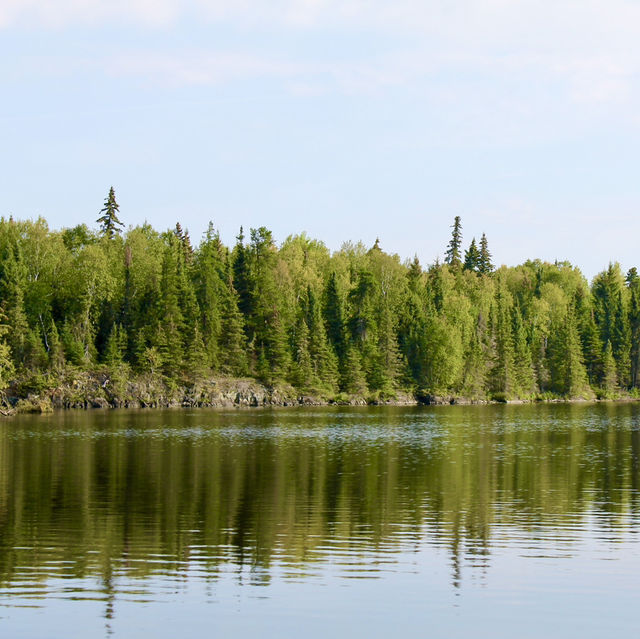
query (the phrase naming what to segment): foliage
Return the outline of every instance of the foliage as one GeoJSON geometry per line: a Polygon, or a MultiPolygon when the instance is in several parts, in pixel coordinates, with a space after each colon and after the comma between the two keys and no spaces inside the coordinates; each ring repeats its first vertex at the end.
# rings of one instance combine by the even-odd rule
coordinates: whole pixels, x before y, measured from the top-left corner
{"type": "Polygon", "coordinates": [[[301,393],[382,398],[415,391],[482,398],[587,397],[635,393],[640,379],[640,278],[634,268],[625,277],[616,263],[595,277],[591,288],[578,269],[563,261],[552,264],[534,260],[515,267],[494,269],[486,235],[472,242],[461,261],[461,218],[455,220],[445,263],[422,267],[417,258],[405,264],[382,249],[378,239],[371,248],[348,242],[332,255],[324,245],[303,235],[289,236],[279,248],[267,228],[250,229],[248,243],[241,228],[234,248],[225,247],[212,223],[198,246],[180,225],[161,234],[146,223],[121,234],[115,195],[111,188],[97,233],[82,225],[56,232],[43,221],[0,220],[0,387],[17,380],[53,379],[71,366],[86,372],[103,366],[122,375],[145,375],[172,385],[217,375],[252,376],[270,384],[289,382],[301,393]]]}

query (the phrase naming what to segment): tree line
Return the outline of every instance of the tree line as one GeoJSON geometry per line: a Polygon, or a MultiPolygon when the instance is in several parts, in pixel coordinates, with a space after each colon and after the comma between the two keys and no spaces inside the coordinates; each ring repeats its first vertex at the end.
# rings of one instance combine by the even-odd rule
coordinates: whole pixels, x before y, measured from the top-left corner
{"type": "Polygon", "coordinates": [[[324,244],[302,234],[289,237],[278,247],[267,227],[240,231],[232,248],[224,245],[212,223],[196,247],[179,223],[171,230],[159,233],[146,223],[123,231],[113,187],[98,218],[99,231],[83,225],[52,231],[44,219],[25,221],[0,218],[0,386],[37,376],[51,380],[68,368],[117,370],[124,375],[157,375],[170,385],[214,375],[255,378],[266,384],[288,383],[303,393],[332,397],[342,394],[389,399],[399,392],[447,394],[477,398],[608,397],[635,391],[640,378],[640,277],[634,268],[624,275],[618,264],[611,264],[589,284],[579,270],[567,262],[548,263],[533,259],[514,267],[494,267],[486,235],[463,250],[461,219],[456,216],[444,262],[423,267],[417,258],[406,262],[385,252],[377,239],[373,247],[348,242],[332,254],[324,244]]]}

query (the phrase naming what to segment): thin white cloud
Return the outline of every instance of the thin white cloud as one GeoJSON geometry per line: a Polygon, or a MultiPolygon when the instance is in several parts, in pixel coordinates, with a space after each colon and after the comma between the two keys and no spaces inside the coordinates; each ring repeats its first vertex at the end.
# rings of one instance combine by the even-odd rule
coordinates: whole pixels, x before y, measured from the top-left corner
{"type": "Polygon", "coordinates": [[[640,101],[636,86],[640,68],[640,4],[621,0],[558,0],[549,3],[536,0],[279,0],[35,0],[0,0],[0,28],[73,29],[76,25],[117,28],[124,24],[167,29],[189,20],[242,27],[248,33],[262,30],[327,34],[333,30],[371,38],[383,36],[380,51],[369,56],[346,51],[339,62],[331,59],[319,44],[305,55],[273,45],[271,51],[257,51],[247,36],[236,51],[140,50],[93,62],[113,74],[132,75],[172,85],[215,85],[243,78],[277,78],[295,93],[316,94],[335,89],[346,92],[374,92],[389,86],[419,87],[437,99],[454,104],[471,96],[465,78],[482,78],[485,99],[526,115],[527,110],[553,109],[554,99],[560,109],[619,109],[627,120],[637,125],[640,101]],[[523,96],[508,96],[509,88],[499,89],[519,79],[523,96]],[[448,76],[445,81],[432,77],[439,74],[448,76]]]}

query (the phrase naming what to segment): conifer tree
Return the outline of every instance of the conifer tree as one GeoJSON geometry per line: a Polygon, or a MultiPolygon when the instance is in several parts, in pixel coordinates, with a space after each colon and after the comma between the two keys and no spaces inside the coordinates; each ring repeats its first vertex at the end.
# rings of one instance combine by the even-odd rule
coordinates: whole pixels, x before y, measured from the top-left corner
{"type": "Polygon", "coordinates": [[[423,271],[417,256],[414,256],[414,258],[410,264],[408,269],[407,274],[408,285],[410,290],[415,293],[418,291],[423,271]]]}
{"type": "Polygon", "coordinates": [[[465,253],[465,258],[463,267],[465,270],[476,271],[478,270],[480,259],[480,254],[476,244],[475,238],[473,238],[471,243],[469,247],[465,253]]]}
{"type": "Polygon", "coordinates": [[[66,362],[65,361],[64,349],[55,322],[52,321],[49,336],[49,368],[55,372],[60,372],[64,367],[66,362]]]}
{"type": "Polygon", "coordinates": [[[25,309],[24,296],[27,275],[26,268],[22,259],[22,253],[19,246],[8,247],[3,259],[2,296],[4,300],[7,331],[6,340],[9,345],[14,365],[19,367],[25,362],[26,348],[26,338],[29,328],[25,309]]]}
{"type": "Polygon", "coordinates": [[[232,255],[233,287],[237,294],[238,298],[238,308],[244,317],[245,323],[245,330],[250,341],[253,337],[252,327],[250,321],[253,308],[251,290],[252,292],[252,281],[249,264],[247,250],[244,244],[244,238],[243,229],[241,226],[232,255]]]}
{"type": "Polygon", "coordinates": [[[208,366],[213,369],[217,367],[222,356],[220,352],[220,339],[222,327],[222,306],[225,302],[225,296],[229,294],[228,288],[232,287],[228,255],[222,244],[218,233],[210,221],[208,229],[194,259],[194,274],[197,298],[201,316],[202,337],[207,355],[208,366]]]}
{"type": "Polygon", "coordinates": [[[592,392],[589,387],[587,374],[584,364],[579,333],[573,304],[570,304],[564,317],[557,318],[550,334],[549,341],[551,379],[553,388],[556,392],[568,397],[583,397],[587,398],[592,396],[592,392]]]}
{"type": "Polygon", "coordinates": [[[618,386],[618,380],[615,361],[612,350],[611,342],[607,341],[603,356],[602,388],[608,396],[611,396],[616,390],[618,386]]]}
{"type": "Polygon", "coordinates": [[[451,266],[458,267],[461,263],[461,253],[462,231],[461,219],[460,216],[455,216],[454,221],[452,235],[445,256],[445,262],[451,266]]]}
{"type": "Polygon", "coordinates": [[[104,363],[110,366],[116,366],[122,363],[124,355],[126,351],[126,336],[120,324],[116,324],[114,323],[107,342],[103,358],[104,363]]]}
{"type": "Polygon", "coordinates": [[[6,322],[7,318],[1,306],[0,307],[0,390],[3,390],[8,384],[14,374],[15,370],[11,356],[10,348],[5,339],[8,329],[6,322]]]}
{"type": "Polygon", "coordinates": [[[626,387],[630,387],[631,359],[631,332],[629,322],[629,316],[623,296],[621,291],[620,291],[616,307],[616,312],[612,337],[616,345],[616,349],[614,354],[617,366],[618,379],[622,386],[626,387]]]}
{"type": "Polygon", "coordinates": [[[636,388],[640,381],[640,276],[638,276],[637,269],[633,268],[629,270],[626,279],[630,295],[629,304],[629,326],[631,346],[630,353],[630,388],[636,388]]]}
{"type": "Polygon", "coordinates": [[[342,301],[338,289],[337,281],[335,272],[332,272],[330,276],[325,289],[324,310],[324,314],[327,336],[332,347],[338,359],[342,361],[345,356],[346,352],[345,331],[342,301]]]}
{"type": "Polygon", "coordinates": [[[177,254],[173,245],[169,242],[164,251],[160,288],[160,311],[158,315],[160,319],[156,342],[161,359],[162,367],[165,374],[170,377],[177,375],[181,369],[184,357],[184,344],[183,340],[184,322],[184,317],[181,309],[177,258],[177,254]]]}
{"type": "Polygon", "coordinates": [[[387,304],[384,304],[380,314],[380,320],[378,326],[378,338],[377,347],[372,358],[372,368],[369,378],[371,388],[389,393],[395,389],[401,372],[402,366],[392,314],[387,304]]]}
{"type": "Polygon", "coordinates": [[[324,389],[333,392],[337,391],[338,371],[338,359],[330,347],[322,318],[320,306],[311,287],[308,284],[306,296],[304,317],[309,329],[309,349],[314,375],[324,389]]]}
{"type": "Polygon", "coordinates": [[[113,239],[116,235],[120,234],[124,225],[118,218],[119,206],[116,200],[114,188],[111,186],[103,207],[100,212],[100,217],[96,220],[100,225],[100,231],[101,235],[109,239],[113,239]]]}
{"type": "Polygon", "coordinates": [[[361,358],[357,350],[350,343],[346,348],[346,352],[344,358],[344,364],[341,377],[341,388],[344,392],[356,395],[364,395],[367,391],[366,380],[362,368],[361,358]]]}
{"type": "Polygon", "coordinates": [[[512,328],[511,311],[513,302],[510,295],[506,289],[504,282],[500,281],[492,314],[492,322],[494,338],[494,363],[492,373],[492,391],[510,396],[518,392],[515,370],[515,357],[512,328]]]}
{"type": "Polygon", "coordinates": [[[483,233],[481,237],[478,264],[478,271],[482,274],[488,274],[494,271],[494,266],[491,260],[491,255],[488,248],[488,242],[485,233],[483,233]]]}
{"type": "Polygon", "coordinates": [[[294,356],[292,361],[290,378],[293,385],[302,390],[310,390],[315,388],[316,384],[309,347],[309,331],[306,321],[301,316],[296,324],[293,345],[294,356]]]}
{"type": "Polygon", "coordinates": [[[218,350],[220,354],[220,362],[223,372],[237,376],[245,376],[248,372],[247,349],[244,327],[244,319],[238,308],[238,298],[230,280],[228,286],[223,292],[218,350]]]}
{"type": "Polygon", "coordinates": [[[260,349],[264,349],[264,354],[271,368],[270,379],[275,380],[284,378],[289,370],[290,354],[282,298],[275,279],[277,260],[277,251],[270,231],[264,227],[251,230],[251,241],[250,250],[252,278],[251,301],[252,307],[250,316],[248,320],[252,325],[255,343],[260,349]]]}
{"type": "Polygon", "coordinates": [[[535,381],[531,353],[527,342],[524,324],[522,319],[522,315],[517,304],[513,309],[512,316],[515,380],[519,396],[527,396],[535,392],[535,381]]]}
{"type": "Polygon", "coordinates": [[[588,378],[590,384],[593,385],[599,384],[602,377],[603,365],[603,348],[599,331],[594,318],[593,312],[590,310],[582,329],[582,348],[584,355],[584,360],[588,378]]]}

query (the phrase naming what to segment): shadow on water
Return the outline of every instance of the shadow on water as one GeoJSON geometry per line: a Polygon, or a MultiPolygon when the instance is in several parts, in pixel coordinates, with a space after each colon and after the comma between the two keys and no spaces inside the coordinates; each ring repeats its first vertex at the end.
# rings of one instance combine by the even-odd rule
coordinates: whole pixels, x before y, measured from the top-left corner
{"type": "Polygon", "coordinates": [[[275,574],[294,581],[313,578],[325,563],[337,565],[345,578],[371,579],[402,568],[398,564],[428,545],[449,554],[451,586],[459,589],[469,571],[479,579],[491,569],[492,553],[504,545],[515,545],[533,557],[571,556],[587,534],[614,542],[618,531],[638,528],[639,499],[640,407],[634,404],[563,405],[281,410],[58,413],[50,416],[18,418],[0,423],[0,594],[5,601],[24,599],[37,603],[53,596],[71,596],[61,584],[77,584],[75,595],[101,600],[108,631],[113,618],[116,596],[139,602],[164,597],[150,585],[153,575],[165,575],[175,592],[195,578],[214,583],[222,574],[234,573],[239,582],[268,586],[275,574]]]}

